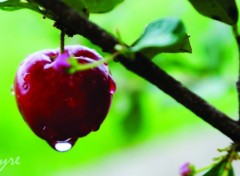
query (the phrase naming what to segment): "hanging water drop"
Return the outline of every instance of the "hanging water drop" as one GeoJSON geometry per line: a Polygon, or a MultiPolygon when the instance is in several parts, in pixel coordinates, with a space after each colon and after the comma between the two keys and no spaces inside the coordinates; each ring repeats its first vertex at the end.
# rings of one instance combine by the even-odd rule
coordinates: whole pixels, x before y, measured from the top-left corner
{"type": "Polygon", "coordinates": [[[62,152],[64,152],[70,150],[72,148],[72,144],[68,142],[57,142],[54,147],[57,151],[62,152]]]}
{"type": "Polygon", "coordinates": [[[66,138],[65,140],[61,140],[65,138],[61,133],[59,133],[53,129],[48,127],[49,126],[44,126],[42,130],[42,134],[44,138],[53,149],[60,152],[64,152],[70,150],[74,145],[77,140],[77,138],[72,138],[74,137],[66,138]]]}
{"type": "Polygon", "coordinates": [[[75,138],[69,138],[69,139],[62,141],[47,141],[51,147],[55,150],[59,152],[65,152],[71,150],[74,145],[77,139],[75,138]]]}
{"type": "MultiPolygon", "coordinates": [[[[66,140],[53,140],[53,138],[48,138],[50,139],[45,139],[51,147],[55,150],[59,152],[64,152],[68,151],[73,148],[74,145],[77,140],[77,138],[69,138],[66,140]]],[[[57,137],[62,137],[60,136],[54,136],[57,137]]]]}

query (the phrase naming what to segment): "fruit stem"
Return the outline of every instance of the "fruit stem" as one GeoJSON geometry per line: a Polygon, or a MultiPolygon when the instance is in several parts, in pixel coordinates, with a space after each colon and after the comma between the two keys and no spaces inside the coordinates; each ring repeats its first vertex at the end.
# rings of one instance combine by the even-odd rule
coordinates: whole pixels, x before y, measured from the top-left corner
{"type": "Polygon", "coordinates": [[[63,53],[64,53],[64,44],[65,46],[64,41],[65,34],[64,30],[61,30],[60,37],[60,52],[63,53]]]}

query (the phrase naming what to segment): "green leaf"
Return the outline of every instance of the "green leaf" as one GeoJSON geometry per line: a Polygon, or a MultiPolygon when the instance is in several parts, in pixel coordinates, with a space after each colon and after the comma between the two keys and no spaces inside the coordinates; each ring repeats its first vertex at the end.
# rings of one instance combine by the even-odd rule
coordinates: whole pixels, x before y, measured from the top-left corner
{"type": "Polygon", "coordinates": [[[121,3],[125,0],[84,0],[84,2],[85,2],[90,13],[105,13],[111,11],[114,7],[120,3],[121,3]]]}
{"type": "Polygon", "coordinates": [[[41,8],[32,0],[25,1],[21,0],[8,0],[4,1],[0,1],[0,8],[1,10],[12,11],[23,9],[29,9],[37,12],[51,19],[53,19],[54,18],[52,14],[46,10],[42,8],[41,8]]]}
{"type": "Polygon", "coordinates": [[[88,16],[88,13],[103,13],[111,11],[116,5],[124,1],[122,0],[64,0],[65,3],[76,10],[81,14],[87,16],[88,16]]]}
{"type": "Polygon", "coordinates": [[[235,175],[233,169],[232,164],[228,162],[227,158],[223,160],[217,164],[206,173],[202,176],[233,176],[235,175]]]}
{"type": "Polygon", "coordinates": [[[131,51],[136,52],[140,52],[146,56],[150,58],[154,57],[156,54],[166,52],[172,53],[181,52],[187,52],[191,53],[192,52],[189,40],[189,36],[186,34],[184,25],[183,24],[179,19],[175,18],[166,18],[158,20],[157,20],[153,22],[148,25],[143,33],[138,40],[134,42],[130,48],[131,51]]]}
{"type": "Polygon", "coordinates": [[[63,0],[67,5],[74,9],[80,14],[87,17],[89,15],[89,11],[87,5],[84,0],[63,0]]]}
{"type": "Polygon", "coordinates": [[[196,0],[189,0],[196,10],[203,15],[216,20],[226,23],[230,25],[234,25],[237,23],[238,19],[238,11],[235,0],[200,0],[202,1],[196,0]]]}
{"type": "Polygon", "coordinates": [[[26,8],[30,9],[34,8],[29,3],[20,1],[21,0],[7,0],[5,1],[0,1],[0,8],[1,10],[12,11],[26,8]]]}
{"type": "Polygon", "coordinates": [[[232,165],[231,166],[229,170],[228,176],[235,176],[234,171],[232,165]]]}

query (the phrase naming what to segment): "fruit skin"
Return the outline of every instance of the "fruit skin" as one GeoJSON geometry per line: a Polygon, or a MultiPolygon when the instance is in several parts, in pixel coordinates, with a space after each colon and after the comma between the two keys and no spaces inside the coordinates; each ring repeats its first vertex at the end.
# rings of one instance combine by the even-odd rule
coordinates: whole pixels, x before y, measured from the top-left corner
{"type": "Polygon", "coordinates": [[[67,60],[71,56],[77,59],[78,63],[83,64],[94,62],[102,59],[102,57],[95,51],[80,45],[65,47],[65,52],[61,54],[59,49],[51,50],[44,50],[28,56],[20,65],[16,74],[13,88],[15,93],[16,100],[20,113],[36,135],[50,143],[55,143],[58,141],[66,141],[73,140],[73,144],[79,137],[82,137],[88,134],[92,131],[97,131],[107,114],[111,103],[112,96],[115,90],[115,84],[110,74],[107,64],[102,64],[97,67],[82,71],[78,71],[73,74],[68,74],[67,69],[71,67],[67,60]]]}

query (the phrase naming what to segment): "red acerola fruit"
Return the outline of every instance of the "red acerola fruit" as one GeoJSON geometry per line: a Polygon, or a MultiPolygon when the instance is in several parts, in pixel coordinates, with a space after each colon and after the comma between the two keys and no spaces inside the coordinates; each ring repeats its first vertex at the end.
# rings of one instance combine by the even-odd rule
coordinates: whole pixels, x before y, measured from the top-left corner
{"type": "Polygon", "coordinates": [[[107,64],[102,64],[87,70],[78,71],[74,73],[67,72],[73,66],[68,63],[68,58],[75,59],[78,64],[86,64],[95,62],[103,59],[96,51],[79,45],[75,46],[66,46],[64,53],[60,53],[60,49],[50,50],[44,50],[28,56],[20,65],[16,74],[13,89],[19,110],[25,120],[36,135],[45,140],[55,149],[59,151],[67,151],[73,146],[79,137],[85,136],[92,131],[97,131],[107,114],[111,103],[112,96],[115,91],[116,86],[110,74],[107,64]]]}

